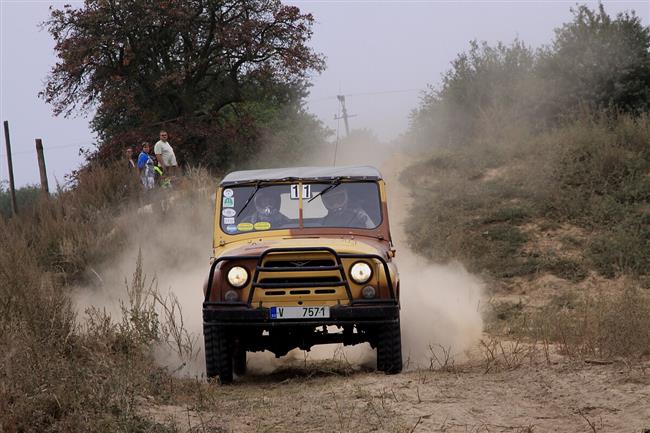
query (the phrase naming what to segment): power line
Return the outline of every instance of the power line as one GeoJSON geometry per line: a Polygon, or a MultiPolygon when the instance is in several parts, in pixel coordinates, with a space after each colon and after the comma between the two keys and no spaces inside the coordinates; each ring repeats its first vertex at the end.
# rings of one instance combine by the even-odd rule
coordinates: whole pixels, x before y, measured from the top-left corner
{"type": "MultiPolygon", "coordinates": [[[[88,145],[90,143],[86,142],[77,142],[71,144],[55,146],[48,146],[47,148],[43,148],[45,152],[50,152],[48,151],[53,150],[74,147],[80,147],[84,145],[88,145]]],[[[13,155],[30,154],[34,154],[37,152],[34,150],[23,150],[25,151],[16,152],[12,152],[13,155]]],[[[5,154],[1,153],[0,154],[1,156],[5,156],[5,154]]]]}
{"type": "MultiPolygon", "coordinates": [[[[380,91],[364,92],[344,94],[340,96],[348,97],[357,96],[368,96],[389,94],[406,93],[423,91],[425,89],[419,88],[413,88],[409,89],[391,90],[380,91]]],[[[331,95],[333,96],[328,96],[311,100],[307,102],[315,102],[334,99],[337,99],[339,95],[331,95]]]]}

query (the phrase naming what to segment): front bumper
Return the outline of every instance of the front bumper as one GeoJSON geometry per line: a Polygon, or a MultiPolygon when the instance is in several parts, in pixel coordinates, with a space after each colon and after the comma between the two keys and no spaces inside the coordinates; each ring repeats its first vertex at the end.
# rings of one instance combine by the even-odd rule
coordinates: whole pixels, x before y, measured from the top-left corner
{"type": "Polygon", "coordinates": [[[267,328],[299,326],[359,325],[366,325],[396,323],[399,319],[399,305],[392,302],[386,303],[378,303],[356,302],[349,305],[339,305],[330,307],[330,317],[321,319],[291,319],[279,320],[270,318],[270,309],[265,307],[252,308],[242,304],[205,303],[203,307],[203,318],[204,324],[238,327],[258,327],[267,328]]]}
{"type": "Polygon", "coordinates": [[[387,283],[390,297],[389,302],[397,304],[398,300],[397,294],[393,285],[393,281],[388,264],[385,258],[376,254],[360,254],[340,253],[329,247],[315,247],[275,248],[269,248],[259,255],[222,256],[212,261],[208,278],[204,305],[208,303],[217,303],[212,294],[215,270],[219,263],[231,261],[236,262],[240,260],[257,260],[257,264],[253,273],[247,301],[244,305],[252,306],[255,290],[259,288],[298,289],[308,287],[344,287],[350,304],[365,302],[353,299],[350,287],[342,262],[342,258],[363,259],[377,260],[381,263],[387,283]],[[260,272],[279,271],[286,271],[286,268],[268,268],[263,265],[264,259],[271,254],[294,253],[328,253],[336,262],[336,266],[302,267],[291,268],[290,271],[295,273],[324,270],[329,271],[337,270],[340,274],[340,280],[332,282],[284,282],[279,286],[272,283],[266,283],[259,281],[260,272]]]}

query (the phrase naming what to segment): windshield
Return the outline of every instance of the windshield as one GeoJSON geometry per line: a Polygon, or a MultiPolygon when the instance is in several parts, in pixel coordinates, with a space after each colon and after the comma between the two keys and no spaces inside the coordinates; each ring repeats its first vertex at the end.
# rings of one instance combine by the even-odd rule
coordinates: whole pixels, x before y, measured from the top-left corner
{"type": "MultiPolygon", "coordinates": [[[[225,233],[234,234],[255,231],[300,228],[300,185],[296,184],[260,184],[256,191],[256,186],[237,186],[225,188],[222,193],[222,203],[220,219],[221,228],[225,233]]],[[[302,227],[307,228],[324,227],[333,227],[364,229],[375,229],[381,222],[381,206],[378,185],[374,182],[341,182],[336,181],[327,183],[302,183],[302,227]]]]}

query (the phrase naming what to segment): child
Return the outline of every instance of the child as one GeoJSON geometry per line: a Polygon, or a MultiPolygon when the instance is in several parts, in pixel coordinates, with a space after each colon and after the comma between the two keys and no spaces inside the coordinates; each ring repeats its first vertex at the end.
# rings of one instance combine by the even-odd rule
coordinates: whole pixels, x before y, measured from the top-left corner
{"type": "Polygon", "coordinates": [[[152,158],[149,154],[150,150],[150,146],[148,142],[142,142],[142,150],[138,158],[137,166],[140,172],[141,179],[143,186],[145,190],[149,190],[153,188],[155,184],[155,179],[154,162],[152,158]]]}

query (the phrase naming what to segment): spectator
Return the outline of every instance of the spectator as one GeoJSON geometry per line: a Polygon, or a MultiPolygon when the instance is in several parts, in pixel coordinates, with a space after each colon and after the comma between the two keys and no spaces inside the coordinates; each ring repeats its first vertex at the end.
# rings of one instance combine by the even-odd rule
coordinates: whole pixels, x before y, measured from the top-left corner
{"type": "Polygon", "coordinates": [[[174,151],[168,141],[168,135],[166,131],[160,131],[160,140],[154,145],[154,152],[158,162],[166,176],[173,177],[177,175],[177,163],[174,151]]]}
{"type": "Polygon", "coordinates": [[[142,150],[138,158],[137,165],[139,170],[142,183],[145,190],[149,190],[153,188],[155,184],[155,178],[154,163],[153,159],[149,153],[150,151],[150,146],[148,142],[143,142],[142,146],[142,150]]]}
{"type": "Polygon", "coordinates": [[[133,159],[133,150],[132,146],[127,146],[125,149],[125,155],[126,157],[129,170],[135,170],[136,166],[136,164],[134,160],[133,159]]]}

